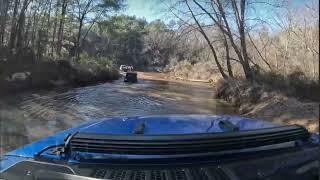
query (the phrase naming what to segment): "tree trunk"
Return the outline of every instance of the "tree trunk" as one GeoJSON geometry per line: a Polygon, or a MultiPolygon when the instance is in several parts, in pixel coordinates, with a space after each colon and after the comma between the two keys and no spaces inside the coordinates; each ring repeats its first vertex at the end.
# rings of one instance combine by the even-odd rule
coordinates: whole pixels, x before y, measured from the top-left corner
{"type": "MultiPolygon", "coordinates": [[[[52,4],[52,0],[49,1],[49,6],[48,15],[46,29],[46,43],[49,43],[49,30],[51,27],[50,19],[51,17],[52,4]]],[[[46,53],[49,54],[50,49],[47,49],[46,47],[46,53]]]]}
{"type": "MultiPolygon", "coordinates": [[[[241,48],[243,56],[244,64],[244,68],[246,79],[251,80],[254,78],[253,76],[249,62],[249,58],[247,50],[246,42],[246,38],[244,22],[245,10],[245,0],[241,0],[240,3],[240,16],[238,15],[239,26],[239,31],[241,44],[241,48]]],[[[235,11],[239,14],[238,10],[235,7],[234,11],[235,11]]],[[[235,3],[235,0],[234,1],[235,3]]]]}
{"type": "Polygon", "coordinates": [[[25,12],[21,12],[18,22],[17,35],[17,42],[16,47],[18,48],[22,48],[23,46],[23,34],[24,30],[25,18],[25,12]]]}
{"type": "Polygon", "coordinates": [[[185,2],[192,16],[200,30],[201,35],[202,34],[210,48],[214,57],[214,59],[218,68],[220,73],[224,79],[227,79],[228,77],[224,72],[224,71],[220,63],[219,62],[216,52],[210,40],[204,31],[202,27],[196,18],[193,12],[190,7],[189,2],[188,4],[188,0],[185,0],[185,2]]]}
{"type": "Polygon", "coordinates": [[[230,56],[229,47],[226,37],[224,33],[222,33],[223,37],[224,44],[226,53],[227,71],[228,70],[229,77],[233,78],[234,77],[233,74],[232,67],[230,61],[230,56]]]}
{"type": "Polygon", "coordinates": [[[24,46],[24,39],[25,27],[24,29],[25,25],[25,18],[26,18],[25,14],[28,7],[31,1],[29,0],[25,0],[23,4],[23,6],[20,13],[18,23],[18,31],[17,36],[18,34],[17,41],[17,47],[20,48],[24,46]]]}
{"type": "MultiPolygon", "coordinates": [[[[241,45],[240,49],[235,43],[234,40],[233,35],[229,26],[228,20],[227,20],[226,16],[225,11],[220,1],[221,0],[216,0],[217,4],[216,4],[224,22],[226,30],[225,30],[223,26],[220,25],[219,28],[226,33],[226,34],[229,38],[232,46],[236,53],[243,68],[243,70],[245,74],[246,79],[251,80],[253,78],[251,69],[249,63],[249,59],[248,57],[246,45],[243,40],[245,40],[244,27],[244,20],[242,23],[242,27],[239,27],[241,26],[238,21],[237,24],[239,28],[239,31],[241,41],[241,45]],[[244,50],[245,50],[245,52],[241,52],[244,50]]],[[[235,8],[233,8],[235,15],[239,15],[236,8],[233,6],[235,8]]],[[[235,16],[237,21],[241,20],[239,16],[235,16]]],[[[244,11],[244,10],[241,9],[241,13],[242,11],[243,13],[240,15],[244,17],[244,11]]],[[[245,8],[244,4],[240,6],[242,7],[240,8],[245,8]]],[[[235,0],[232,0],[232,3],[236,3],[235,0]]],[[[241,0],[241,3],[245,2],[245,0],[241,0]]]]}
{"type": "Polygon", "coordinates": [[[57,49],[57,53],[60,57],[61,54],[62,44],[63,37],[64,27],[65,17],[67,5],[68,2],[65,0],[64,0],[62,4],[61,18],[59,24],[58,36],[57,49]]]}
{"type": "Polygon", "coordinates": [[[25,12],[29,4],[29,0],[25,0],[19,16],[17,28],[17,42],[16,47],[18,48],[22,48],[24,46],[23,43],[23,37],[25,21],[25,12]]]}
{"type": "MultiPolygon", "coordinates": [[[[221,31],[222,35],[223,35],[223,39],[226,52],[227,67],[229,76],[232,77],[233,77],[232,67],[230,61],[230,55],[228,42],[226,36],[227,35],[232,43],[233,43],[232,34],[230,37],[228,32],[224,29],[221,17],[219,19],[218,15],[214,9],[217,19],[214,18],[202,5],[195,0],[192,1],[198,6],[212,19],[214,23],[216,23],[221,31]]],[[[228,26],[228,24],[226,24],[228,30],[230,30],[228,26]]]]}
{"type": "Polygon", "coordinates": [[[45,31],[41,30],[38,30],[38,34],[37,45],[37,60],[38,60],[42,59],[44,52],[45,48],[43,44],[45,44],[42,42],[44,42],[46,38],[45,35],[45,31]]]}
{"type": "Polygon", "coordinates": [[[33,15],[32,27],[31,38],[31,46],[34,50],[36,39],[37,27],[38,23],[37,20],[38,22],[36,15],[36,10],[33,15]]]}
{"type": "Polygon", "coordinates": [[[58,16],[60,4],[61,3],[60,0],[57,0],[56,8],[55,13],[55,18],[56,16],[53,28],[52,38],[51,47],[51,56],[53,56],[55,47],[56,47],[55,44],[56,33],[58,21],[58,17],[57,19],[58,16]]]}
{"type": "Polygon", "coordinates": [[[90,9],[93,2],[93,0],[88,0],[87,2],[86,0],[86,4],[82,9],[81,7],[78,0],[78,16],[79,24],[77,37],[75,45],[75,54],[77,58],[78,59],[79,59],[81,48],[81,33],[84,23],[84,21],[89,12],[89,8],[90,9]]]}
{"type": "Polygon", "coordinates": [[[24,38],[23,36],[24,42],[22,43],[26,46],[29,46],[29,40],[28,35],[29,37],[29,30],[31,25],[31,21],[32,21],[30,17],[29,20],[26,26],[24,33],[24,38]]]}
{"type": "Polygon", "coordinates": [[[77,59],[79,58],[80,54],[80,50],[81,44],[80,39],[81,41],[81,33],[83,25],[83,18],[81,18],[79,24],[77,38],[75,45],[75,54],[77,59]]]}
{"type": "Polygon", "coordinates": [[[267,60],[266,58],[267,56],[267,52],[266,48],[267,49],[266,47],[264,53],[265,54],[263,58],[263,56],[259,49],[258,48],[255,44],[249,33],[248,32],[248,36],[251,43],[257,52],[261,59],[268,67],[271,71],[273,70],[272,66],[270,64],[267,60]]]}
{"type": "Polygon", "coordinates": [[[1,22],[0,27],[0,46],[4,45],[5,31],[7,18],[8,14],[9,2],[8,0],[0,0],[1,4],[0,2],[0,24],[1,22]]]}
{"type": "Polygon", "coordinates": [[[226,32],[224,31],[223,30],[222,26],[222,22],[221,18],[218,18],[218,14],[216,12],[216,15],[217,19],[214,18],[202,5],[195,0],[192,1],[203,10],[214,22],[214,23],[218,24],[218,26],[220,29],[223,36],[223,41],[225,48],[226,54],[226,58],[227,66],[229,77],[233,78],[233,74],[232,67],[230,61],[230,56],[229,47],[226,36],[225,37],[226,32]]]}
{"type": "Polygon", "coordinates": [[[9,44],[9,48],[11,49],[15,48],[16,36],[17,25],[16,24],[16,18],[18,11],[18,6],[20,1],[19,0],[15,0],[13,12],[12,18],[10,35],[9,44]]]}

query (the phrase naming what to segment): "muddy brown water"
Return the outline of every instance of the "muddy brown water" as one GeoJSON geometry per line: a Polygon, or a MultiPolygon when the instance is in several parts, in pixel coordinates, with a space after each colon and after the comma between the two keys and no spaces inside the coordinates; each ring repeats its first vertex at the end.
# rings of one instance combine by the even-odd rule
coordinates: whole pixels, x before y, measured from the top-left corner
{"type": "Polygon", "coordinates": [[[111,83],[106,83],[93,86],[70,89],[58,89],[46,91],[27,92],[0,98],[1,153],[9,151],[38,139],[51,135],[57,132],[74,126],[86,121],[107,117],[124,116],[149,115],[178,114],[233,114],[234,110],[231,106],[223,102],[213,98],[214,94],[213,89],[208,84],[198,83],[141,80],[136,84],[127,84],[122,82],[122,80],[118,80],[111,83]]]}

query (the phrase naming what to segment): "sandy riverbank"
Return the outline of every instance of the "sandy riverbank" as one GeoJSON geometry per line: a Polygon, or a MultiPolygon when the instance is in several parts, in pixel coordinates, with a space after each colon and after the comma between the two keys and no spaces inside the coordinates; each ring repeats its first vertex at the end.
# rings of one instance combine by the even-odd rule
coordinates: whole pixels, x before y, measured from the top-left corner
{"type": "MultiPolygon", "coordinates": [[[[267,89],[260,85],[249,83],[239,80],[224,81],[217,76],[215,79],[208,80],[213,87],[213,92],[215,90],[216,98],[221,99],[233,104],[237,110],[237,115],[269,121],[278,124],[298,124],[306,127],[309,131],[317,133],[319,132],[319,103],[287,96],[278,91],[267,89]]],[[[172,76],[172,72],[171,74],[156,75],[158,76],[173,80],[173,81],[177,80],[176,76],[172,76]]],[[[152,79],[152,73],[148,78],[152,79]]],[[[190,79],[183,79],[184,81],[188,81],[190,79]]]]}

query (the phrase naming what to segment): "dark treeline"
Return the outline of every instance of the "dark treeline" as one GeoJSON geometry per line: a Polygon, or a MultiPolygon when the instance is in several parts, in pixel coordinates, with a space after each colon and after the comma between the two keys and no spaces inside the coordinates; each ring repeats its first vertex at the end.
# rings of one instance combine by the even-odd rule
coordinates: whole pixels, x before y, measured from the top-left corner
{"type": "Polygon", "coordinates": [[[96,56],[92,56],[86,60],[81,59],[83,52],[83,45],[88,37],[93,28],[116,12],[125,7],[123,0],[12,0],[0,0],[0,82],[1,92],[5,92],[13,90],[18,91],[31,88],[59,86],[62,85],[84,85],[100,81],[104,81],[118,78],[118,73],[114,68],[111,60],[96,56]]]}
{"type": "Polygon", "coordinates": [[[79,60],[81,56],[106,57],[117,64],[128,63],[139,65],[145,65],[156,63],[163,65],[170,63],[170,58],[187,59],[194,61],[195,57],[191,57],[190,53],[194,55],[204,50],[210,51],[210,59],[224,78],[233,77],[233,62],[237,62],[242,68],[243,73],[247,79],[253,79],[255,69],[277,71],[287,74],[297,69],[316,79],[319,73],[317,68],[318,44],[318,10],[316,1],[311,1],[298,9],[291,6],[285,1],[264,1],[233,0],[227,1],[211,0],[205,1],[193,0],[162,2],[168,5],[166,10],[169,14],[173,14],[173,20],[166,24],[160,20],[149,23],[145,20],[122,15],[115,17],[115,12],[120,11],[126,7],[125,1],[119,0],[0,0],[0,45],[13,52],[29,49],[36,55],[35,59],[40,59],[44,56],[56,59],[63,57],[74,57],[79,60]],[[261,17],[252,13],[265,8],[272,9],[275,17],[271,22],[270,17],[261,17]],[[193,48],[184,47],[186,43],[193,48]],[[300,14],[292,13],[299,10],[300,14]],[[295,53],[298,49],[302,53],[295,53]],[[270,29],[276,26],[277,30],[270,29]]]}
{"type": "Polygon", "coordinates": [[[171,49],[168,45],[170,37],[173,37],[173,31],[160,20],[148,23],[145,19],[141,19],[124,15],[115,15],[116,12],[120,11],[126,7],[125,2],[121,0],[16,0],[12,1],[8,0],[0,0],[0,17],[1,21],[0,28],[0,44],[1,50],[0,57],[7,57],[8,54],[25,55],[32,54],[22,63],[28,63],[28,61],[36,61],[46,59],[57,60],[66,59],[72,63],[85,64],[111,65],[130,64],[144,68],[148,66],[164,66],[168,62],[171,49]],[[165,45],[162,41],[166,41],[165,45]]]}
{"type": "Polygon", "coordinates": [[[134,65],[135,69],[149,70],[160,69],[169,63],[170,58],[179,52],[183,55],[182,51],[176,51],[179,35],[161,20],[150,22],[143,19],[125,15],[118,15],[126,6],[125,2],[121,0],[18,0],[11,1],[6,0],[0,0],[0,17],[1,21],[0,42],[0,91],[10,92],[34,88],[52,87],[66,85],[84,85],[119,78],[117,70],[120,64],[134,65]]]}
{"type": "MultiPolygon", "coordinates": [[[[47,60],[51,61],[62,60],[92,72],[101,71],[105,68],[116,67],[121,64],[127,64],[132,65],[139,69],[146,70],[162,69],[175,72],[182,76],[193,79],[210,79],[212,74],[218,74],[225,79],[241,76],[250,81],[263,81],[283,89],[293,84],[301,89],[307,86],[313,87],[319,77],[319,9],[318,1],[309,0],[297,8],[285,0],[277,1],[232,0],[225,1],[217,0],[192,0],[174,1],[158,0],[159,8],[164,7],[163,13],[169,16],[170,21],[158,20],[151,22],[133,16],[119,15],[126,6],[126,1],[122,0],[0,0],[0,64],[10,64],[9,60],[14,61],[13,69],[29,62],[47,60]],[[16,59],[22,59],[17,64],[16,59]]],[[[0,71],[7,69],[0,66],[0,71]]]]}
{"type": "Polygon", "coordinates": [[[5,46],[10,50],[18,51],[24,48],[29,48],[34,51],[38,59],[45,55],[46,56],[55,57],[64,55],[64,53],[78,57],[80,53],[82,43],[93,26],[100,20],[104,18],[114,11],[120,10],[123,6],[123,2],[120,0],[13,0],[0,0],[0,17],[1,21],[0,28],[0,40],[1,46],[5,46]]]}

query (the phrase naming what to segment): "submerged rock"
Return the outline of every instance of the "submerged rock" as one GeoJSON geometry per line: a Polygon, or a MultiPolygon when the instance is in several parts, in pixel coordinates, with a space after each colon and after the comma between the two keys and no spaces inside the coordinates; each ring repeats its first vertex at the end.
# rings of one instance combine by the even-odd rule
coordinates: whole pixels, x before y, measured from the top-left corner
{"type": "Polygon", "coordinates": [[[64,86],[69,84],[68,81],[64,80],[49,80],[50,83],[55,86],[64,86]]]}
{"type": "Polygon", "coordinates": [[[27,71],[25,72],[19,72],[15,73],[10,76],[8,76],[5,80],[9,82],[16,81],[23,81],[30,77],[31,73],[27,71]]]}

